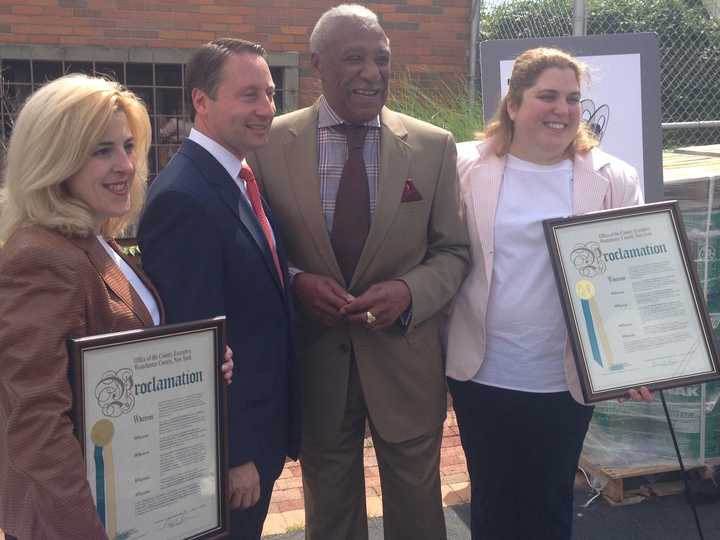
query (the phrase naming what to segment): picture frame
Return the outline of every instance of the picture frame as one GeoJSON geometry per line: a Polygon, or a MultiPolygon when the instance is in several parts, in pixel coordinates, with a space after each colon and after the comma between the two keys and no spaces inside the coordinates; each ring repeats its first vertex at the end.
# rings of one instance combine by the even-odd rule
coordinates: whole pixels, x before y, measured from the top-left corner
{"type": "Polygon", "coordinates": [[[86,464],[86,472],[99,517],[111,539],[215,540],[227,537],[230,531],[228,495],[227,401],[226,385],[220,367],[224,360],[225,340],[225,316],[210,319],[86,337],[68,340],[74,401],[73,419],[86,464]]]}
{"type": "Polygon", "coordinates": [[[652,391],[700,383],[720,378],[718,356],[711,325],[703,297],[689,257],[687,243],[676,200],[591,213],[569,217],[545,220],[543,226],[584,399],[589,403],[626,396],[629,389],[645,386],[652,391]]]}

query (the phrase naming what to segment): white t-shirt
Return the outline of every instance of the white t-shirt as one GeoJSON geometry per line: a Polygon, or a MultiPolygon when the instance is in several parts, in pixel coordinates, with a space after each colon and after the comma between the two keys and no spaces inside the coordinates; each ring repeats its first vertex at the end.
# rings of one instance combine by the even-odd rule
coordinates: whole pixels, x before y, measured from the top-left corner
{"type": "Polygon", "coordinates": [[[97,236],[100,243],[116,265],[117,265],[143,302],[151,315],[154,325],[159,325],[160,321],[160,317],[159,308],[153,295],[134,271],[122,258],[101,236],[97,236]]]}
{"type": "Polygon", "coordinates": [[[487,343],[484,362],[473,380],[483,384],[515,390],[534,392],[555,392],[568,390],[564,372],[564,349],[566,341],[566,328],[543,231],[542,220],[572,215],[572,163],[569,159],[550,166],[534,164],[508,155],[496,212],[494,231],[494,258],[486,321],[487,343]]]}

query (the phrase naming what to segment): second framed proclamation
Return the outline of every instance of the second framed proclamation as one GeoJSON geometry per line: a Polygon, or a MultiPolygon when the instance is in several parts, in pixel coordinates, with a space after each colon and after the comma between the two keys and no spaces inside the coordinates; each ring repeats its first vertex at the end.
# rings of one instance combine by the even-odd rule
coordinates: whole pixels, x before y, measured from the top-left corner
{"type": "Polygon", "coordinates": [[[220,369],[224,348],[224,316],[213,319],[75,339],[70,341],[75,399],[75,424],[86,462],[86,474],[100,520],[111,540],[214,540],[226,537],[229,531],[229,510],[227,500],[227,425],[226,392],[220,369]]]}
{"type": "Polygon", "coordinates": [[[717,353],[702,294],[698,287],[689,257],[676,202],[666,202],[592,213],[568,218],[547,220],[543,224],[585,400],[591,402],[624,396],[630,388],[645,386],[652,390],[695,384],[719,377],[717,353]]]}

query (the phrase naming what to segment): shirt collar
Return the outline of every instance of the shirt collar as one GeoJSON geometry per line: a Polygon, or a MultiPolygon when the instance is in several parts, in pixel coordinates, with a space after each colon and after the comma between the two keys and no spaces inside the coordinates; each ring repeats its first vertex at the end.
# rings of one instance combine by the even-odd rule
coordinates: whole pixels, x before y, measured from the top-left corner
{"type": "Polygon", "coordinates": [[[246,159],[239,159],[232,153],[213,139],[202,133],[194,128],[192,128],[187,138],[198,144],[211,154],[223,167],[233,179],[237,179],[244,163],[246,159]]]}
{"type": "MultiPolygon", "coordinates": [[[[331,107],[323,95],[320,96],[318,108],[318,128],[329,128],[345,122],[331,107]]],[[[380,116],[378,115],[362,125],[379,128],[381,126],[380,121],[380,116]]]]}

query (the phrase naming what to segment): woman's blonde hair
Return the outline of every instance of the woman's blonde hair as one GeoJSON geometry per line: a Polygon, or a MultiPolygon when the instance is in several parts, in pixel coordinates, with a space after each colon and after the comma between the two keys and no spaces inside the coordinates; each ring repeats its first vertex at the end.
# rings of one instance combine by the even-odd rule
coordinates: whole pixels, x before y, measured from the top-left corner
{"type": "Polygon", "coordinates": [[[134,140],[134,148],[131,158],[135,166],[135,175],[130,192],[130,212],[123,217],[107,219],[100,231],[105,237],[113,237],[135,220],[143,204],[147,177],[147,158],[151,135],[150,120],[145,106],[137,96],[117,83],[106,79],[71,73],[43,86],[27,99],[17,116],[7,150],[3,187],[0,193],[0,246],[4,243],[17,227],[32,224],[44,226],[68,235],[88,236],[96,229],[92,212],[86,204],[70,195],[64,182],[81,169],[94,152],[115,113],[124,112],[134,140]]]}
{"type": "MultiPolygon", "coordinates": [[[[559,49],[542,47],[528,50],[516,58],[509,83],[509,88],[507,93],[499,103],[495,115],[486,129],[482,132],[476,134],[476,139],[494,138],[496,155],[502,156],[508,153],[513,138],[514,124],[508,112],[509,103],[516,108],[520,107],[524,92],[535,84],[543,72],[548,68],[571,69],[575,74],[578,84],[587,76],[587,69],[585,65],[569,54],[559,49]]],[[[584,122],[580,122],[577,133],[565,152],[568,157],[572,157],[576,153],[584,153],[598,145],[597,139],[584,122]]]]}

